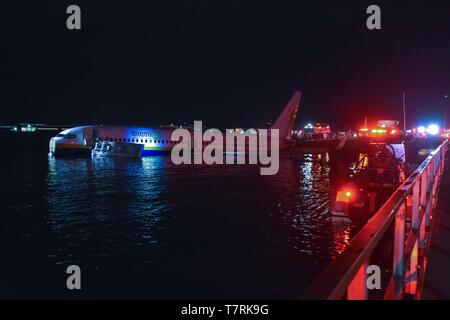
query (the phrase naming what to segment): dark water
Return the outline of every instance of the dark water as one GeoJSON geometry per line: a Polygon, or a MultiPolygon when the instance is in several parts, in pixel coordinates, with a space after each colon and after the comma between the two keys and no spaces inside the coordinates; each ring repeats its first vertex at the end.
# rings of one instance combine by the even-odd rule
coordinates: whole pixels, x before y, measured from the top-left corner
{"type": "Polygon", "coordinates": [[[56,159],[47,157],[47,137],[31,136],[10,136],[2,139],[1,180],[1,235],[0,298],[17,298],[81,297],[90,298],[296,298],[331,259],[344,249],[354,231],[349,228],[332,226],[328,206],[333,186],[328,154],[314,155],[307,154],[281,158],[279,173],[274,176],[260,176],[257,166],[174,166],[168,156],[147,157],[140,160],[99,158],[95,159],[56,159]],[[77,292],[66,290],[66,267],[72,264],[80,265],[82,272],[82,290],[77,292]]]}

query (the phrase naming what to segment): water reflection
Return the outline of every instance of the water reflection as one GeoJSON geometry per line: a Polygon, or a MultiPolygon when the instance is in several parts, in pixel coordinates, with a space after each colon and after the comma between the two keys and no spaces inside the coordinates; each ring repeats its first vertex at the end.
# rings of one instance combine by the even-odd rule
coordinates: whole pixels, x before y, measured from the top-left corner
{"type": "MultiPolygon", "coordinates": [[[[301,269],[304,287],[333,257],[342,252],[350,240],[352,229],[337,230],[330,220],[329,203],[333,188],[332,170],[329,154],[307,154],[281,158],[279,173],[273,176],[260,176],[258,166],[174,166],[168,157],[146,157],[138,160],[106,158],[80,159],[48,159],[48,171],[43,191],[47,204],[48,214],[44,216],[45,222],[51,227],[53,238],[47,246],[48,257],[54,264],[80,263],[86,268],[100,272],[95,276],[101,278],[104,272],[123,274],[122,292],[135,293],[142,286],[142,297],[236,297],[236,291],[243,297],[288,297],[298,293],[299,285],[292,283],[292,278],[298,278],[301,269]]],[[[100,296],[105,293],[100,283],[96,285],[100,296]]]]}
{"type": "Polygon", "coordinates": [[[332,257],[335,257],[340,254],[346,249],[349,244],[351,237],[352,230],[352,226],[348,224],[344,223],[334,223],[333,226],[333,252],[336,254],[332,257]]]}
{"type": "Polygon", "coordinates": [[[49,205],[48,220],[59,243],[57,251],[48,255],[55,258],[57,263],[68,262],[66,251],[80,252],[79,256],[72,253],[75,258],[73,262],[79,261],[83,255],[82,251],[85,245],[95,243],[95,246],[89,249],[91,257],[104,258],[129,251],[134,251],[133,248],[142,246],[144,242],[155,245],[156,241],[153,236],[153,227],[163,218],[166,211],[167,204],[160,199],[165,187],[161,181],[165,159],[161,157],[150,157],[140,160],[101,158],[89,159],[49,159],[47,200],[49,205]]]}

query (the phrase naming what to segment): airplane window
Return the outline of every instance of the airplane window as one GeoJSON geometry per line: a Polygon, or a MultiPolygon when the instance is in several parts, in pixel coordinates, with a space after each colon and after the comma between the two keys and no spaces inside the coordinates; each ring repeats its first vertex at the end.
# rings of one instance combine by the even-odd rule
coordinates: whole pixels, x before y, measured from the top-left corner
{"type": "Polygon", "coordinates": [[[146,138],[145,143],[147,143],[147,139],[146,138]]]}

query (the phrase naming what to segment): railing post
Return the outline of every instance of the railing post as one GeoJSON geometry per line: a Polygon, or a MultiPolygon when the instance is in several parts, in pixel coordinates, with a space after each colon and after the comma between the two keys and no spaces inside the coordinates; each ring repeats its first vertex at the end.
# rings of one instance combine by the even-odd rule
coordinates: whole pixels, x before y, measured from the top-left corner
{"type": "Polygon", "coordinates": [[[360,267],[352,281],[349,285],[347,289],[347,300],[368,300],[367,277],[367,270],[368,264],[367,259],[360,267]]]}
{"type": "Polygon", "coordinates": [[[425,170],[425,175],[426,179],[425,188],[425,225],[427,228],[430,224],[430,216],[432,200],[432,189],[433,183],[431,175],[431,167],[430,162],[429,164],[425,170]]]}
{"type": "Polygon", "coordinates": [[[437,192],[439,175],[437,173],[438,165],[439,163],[438,158],[439,160],[440,151],[438,151],[434,156],[432,160],[432,166],[431,179],[432,177],[431,186],[431,209],[434,209],[436,205],[437,201],[437,192]]]}
{"type": "MultiPolygon", "coordinates": [[[[411,226],[412,230],[417,237],[414,246],[413,251],[410,258],[409,269],[408,273],[410,276],[415,274],[418,270],[417,269],[417,256],[419,247],[424,249],[425,245],[425,225],[424,221],[420,221],[420,204],[419,199],[420,187],[419,183],[416,183],[413,188],[413,196],[412,221],[411,226]]],[[[409,280],[413,280],[408,278],[405,284],[405,292],[409,294],[413,294],[416,288],[414,286],[409,280]]],[[[422,220],[425,218],[423,216],[422,220]]]]}
{"type": "Polygon", "coordinates": [[[414,188],[413,186],[412,201],[412,217],[411,226],[415,233],[418,234],[419,218],[419,210],[420,204],[419,200],[420,190],[420,183],[415,183],[414,188]]]}
{"type": "Polygon", "coordinates": [[[425,247],[425,242],[426,228],[425,230],[426,224],[426,219],[425,214],[423,214],[421,224],[420,222],[419,235],[419,239],[418,237],[419,243],[419,247],[420,249],[424,249],[425,247]]]}
{"type": "Polygon", "coordinates": [[[445,144],[439,149],[438,154],[439,152],[437,159],[437,166],[435,176],[436,182],[435,180],[434,194],[434,198],[433,209],[436,207],[438,199],[438,195],[441,178],[443,173],[443,169],[445,160],[445,144]]]}
{"type": "Polygon", "coordinates": [[[408,271],[405,278],[405,293],[413,295],[417,294],[416,293],[417,288],[418,272],[419,272],[418,268],[418,264],[419,260],[418,257],[419,255],[418,240],[416,240],[415,243],[412,253],[411,253],[409,270],[408,271]]]}
{"type": "Polygon", "coordinates": [[[445,157],[448,147],[448,142],[446,143],[442,146],[441,159],[441,173],[443,173],[445,166],[445,157]]]}
{"type": "Polygon", "coordinates": [[[393,271],[394,276],[398,276],[403,277],[404,273],[404,257],[405,235],[405,203],[398,209],[398,210],[395,216],[395,223],[394,246],[393,271]]]}
{"type": "Polygon", "coordinates": [[[419,248],[425,248],[425,236],[426,232],[425,228],[429,222],[428,218],[429,206],[429,195],[428,190],[429,182],[429,178],[428,174],[429,166],[427,166],[424,170],[421,177],[420,182],[420,204],[419,209],[422,213],[422,217],[420,222],[419,233],[419,248]]]}
{"type": "Polygon", "coordinates": [[[420,209],[421,207],[424,211],[425,210],[426,202],[427,202],[426,197],[427,189],[426,184],[427,186],[426,171],[427,170],[424,170],[420,177],[420,209]]]}

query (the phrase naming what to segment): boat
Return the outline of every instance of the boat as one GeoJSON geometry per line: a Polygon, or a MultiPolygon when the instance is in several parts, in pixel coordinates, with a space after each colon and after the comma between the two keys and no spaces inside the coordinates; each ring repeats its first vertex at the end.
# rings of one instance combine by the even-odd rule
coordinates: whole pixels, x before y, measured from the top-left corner
{"type": "Polygon", "coordinates": [[[330,209],[332,216],[332,221],[343,222],[349,222],[367,220],[389,197],[403,182],[409,174],[410,170],[406,161],[404,144],[391,144],[383,142],[371,142],[362,147],[356,163],[352,168],[352,173],[347,182],[338,187],[332,199],[330,209]]]}

